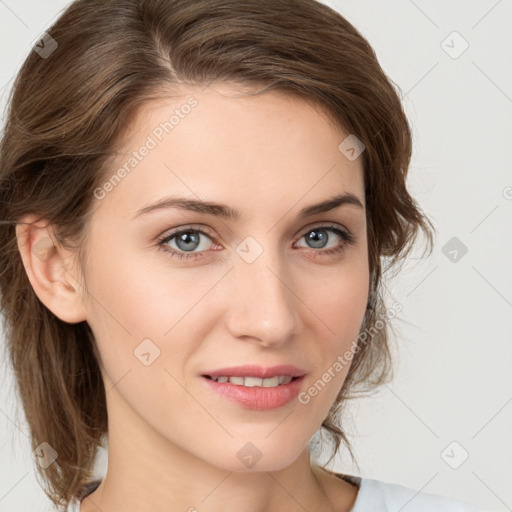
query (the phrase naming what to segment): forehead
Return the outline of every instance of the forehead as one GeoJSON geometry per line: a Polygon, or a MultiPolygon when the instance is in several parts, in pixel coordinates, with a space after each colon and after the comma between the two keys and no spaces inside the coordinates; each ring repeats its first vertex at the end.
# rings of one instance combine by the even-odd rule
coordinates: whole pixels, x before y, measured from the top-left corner
{"type": "Polygon", "coordinates": [[[215,200],[231,205],[242,212],[249,208],[258,208],[262,203],[287,206],[308,204],[335,194],[346,192],[358,193],[364,204],[362,157],[350,162],[337,148],[347,135],[332,123],[322,109],[300,98],[279,92],[271,92],[247,97],[240,89],[222,85],[203,90],[196,88],[183,89],[172,95],[149,101],[141,107],[124,134],[122,147],[111,162],[105,180],[115,182],[103,201],[105,205],[115,203],[117,211],[129,216],[142,205],[165,194],[215,200]]]}

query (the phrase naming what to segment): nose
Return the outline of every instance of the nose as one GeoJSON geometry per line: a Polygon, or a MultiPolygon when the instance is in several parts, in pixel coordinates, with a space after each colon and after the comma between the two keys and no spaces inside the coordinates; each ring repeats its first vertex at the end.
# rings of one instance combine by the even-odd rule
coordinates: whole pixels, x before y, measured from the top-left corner
{"type": "Polygon", "coordinates": [[[266,347],[277,347],[289,341],[293,335],[297,333],[298,325],[298,317],[296,307],[300,301],[294,288],[290,274],[286,269],[287,265],[277,255],[275,250],[272,256],[270,250],[265,250],[254,262],[248,263],[242,259],[236,261],[233,269],[230,273],[230,296],[227,309],[228,313],[228,329],[233,337],[255,342],[266,347]]]}

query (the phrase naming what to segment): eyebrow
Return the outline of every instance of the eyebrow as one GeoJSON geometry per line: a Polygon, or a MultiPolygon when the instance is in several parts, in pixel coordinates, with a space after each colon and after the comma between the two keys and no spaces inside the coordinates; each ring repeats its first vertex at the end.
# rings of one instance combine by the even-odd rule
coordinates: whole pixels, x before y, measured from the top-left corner
{"type": "MultiPolygon", "coordinates": [[[[222,204],[178,197],[164,197],[155,203],[142,208],[136,212],[132,219],[147,214],[156,210],[173,208],[200,213],[232,220],[237,220],[242,216],[241,211],[222,204]]],[[[364,206],[355,194],[348,192],[325,200],[316,204],[305,207],[298,214],[298,219],[303,219],[320,213],[324,213],[345,205],[350,205],[358,207],[364,211],[364,206]]]]}

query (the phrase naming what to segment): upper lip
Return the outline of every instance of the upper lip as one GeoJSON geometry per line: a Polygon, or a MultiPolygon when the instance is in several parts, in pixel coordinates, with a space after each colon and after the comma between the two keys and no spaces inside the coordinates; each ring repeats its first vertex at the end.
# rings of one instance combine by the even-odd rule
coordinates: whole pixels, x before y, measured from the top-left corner
{"type": "Polygon", "coordinates": [[[248,365],[233,367],[228,367],[209,371],[203,374],[205,376],[215,377],[226,376],[253,377],[262,378],[271,378],[277,376],[285,376],[300,377],[306,374],[305,371],[293,365],[284,364],[270,367],[266,367],[254,365],[248,365]]]}

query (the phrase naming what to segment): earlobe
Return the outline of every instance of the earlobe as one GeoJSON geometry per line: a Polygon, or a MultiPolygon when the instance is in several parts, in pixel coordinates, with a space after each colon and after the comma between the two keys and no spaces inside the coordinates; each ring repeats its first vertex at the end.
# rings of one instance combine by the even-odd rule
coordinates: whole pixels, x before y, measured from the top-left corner
{"type": "Polygon", "coordinates": [[[18,246],[26,273],[34,291],[43,304],[55,314],[61,320],[68,323],[76,323],[86,320],[86,312],[82,302],[82,287],[75,277],[70,264],[73,259],[74,254],[59,244],[51,228],[45,220],[38,220],[33,216],[27,216],[16,225],[16,234],[18,246]]]}

